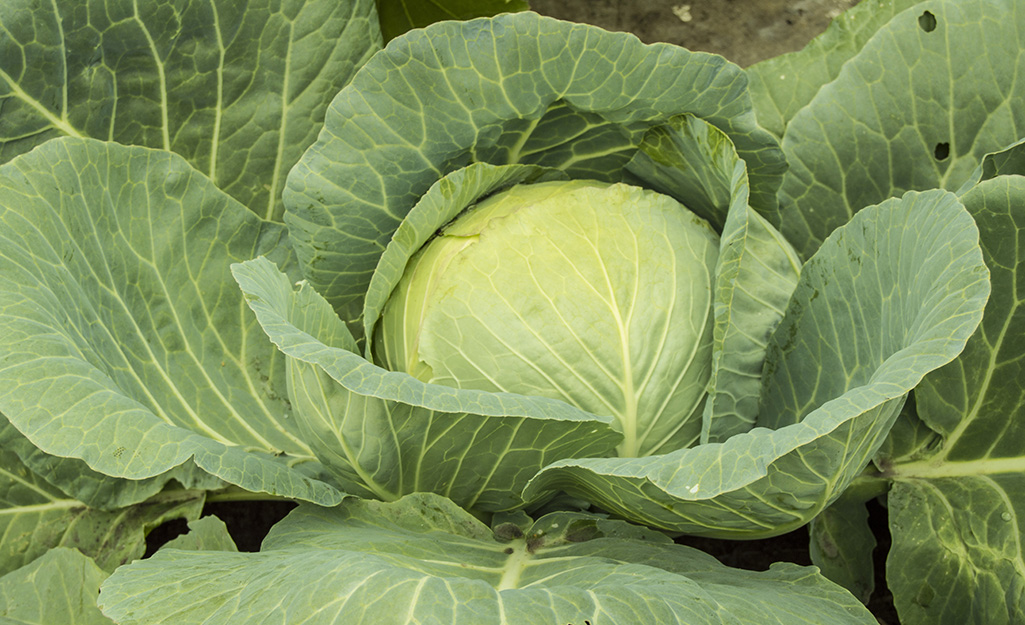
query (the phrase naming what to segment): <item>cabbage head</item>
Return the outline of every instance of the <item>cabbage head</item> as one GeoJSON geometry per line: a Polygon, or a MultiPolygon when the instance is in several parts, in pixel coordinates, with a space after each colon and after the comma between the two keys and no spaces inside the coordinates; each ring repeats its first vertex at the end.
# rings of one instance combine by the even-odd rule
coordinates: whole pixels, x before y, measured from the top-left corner
{"type": "Polygon", "coordinates": [[[516,186],[485,199],[449,225],[415,254],[383,311],[375,342],[377,357],[389,370],[406,372],[426,382],[457,387],[557,398],[590,413],[612,415],[624,437],[616,449],[619,456],[640,456],[689,446],[700,437],[702,408],[711,371],[713,272],[718,254],[719,237],[710,225],[669,196],[620,183],[577,180],[516,186]]]}
{"type": "Polygon", "coordinates": [[[458,23],[440,23],[398,38],[371,59],[329,106],[321,134],[289,174],[284,197],[289,237],[305,279],[296,284],[265,258],[237,264],[233,271],[261,325],[286,358],[288,392],[302,438],[344,492],[391,501],[417,491],[436,492],[480,514],[537,506],[562,491],[647,526],[705,535],[754,537],[780,533],[805,523],[842,493],[877,451],[910,391],[928,371],[953,359],[977,325],[989,287],[973,221],[952,193],[912,193],[863,209],[804,262],[781,233],[778,193],[787,165],[777,139],[757,124],[743,71],[718,57],[524,13],[458,23]]]}

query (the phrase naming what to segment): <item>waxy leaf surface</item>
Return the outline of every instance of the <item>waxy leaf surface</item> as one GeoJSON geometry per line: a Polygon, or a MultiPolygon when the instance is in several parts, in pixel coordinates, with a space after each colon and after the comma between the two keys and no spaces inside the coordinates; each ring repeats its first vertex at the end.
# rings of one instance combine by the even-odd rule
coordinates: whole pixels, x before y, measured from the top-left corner
{"type": "Polygon", "coordinates": [[[103,585],[99,602],[104,612],[122,625],[239,625],[259,619],[311,625],[341,625],[347,623],[453,625],[549,623],[730,625],[868,624],[875,620],[849,593],[828,582],[810,568],[780,563],[761,573],[730,569],[700,551],[676,545],[658,532],[581,513],[553,513],[524,528],[502,526],[494,532],[449,501],[435,495],[416,494],[390,504],[350,499],[332,510],[303,505],[272,530],[259,553],[187,552],[169,549],[119,570],[103,585]]]}
{"type": "Polygon", "coordinates": [[[172,153],[83,139],[57,139],[0,167],[0,403],[0,411],[35,445],[48,454],[82,459],[97,473],[132,479],[152,478],[190,461],[217,478],[254,490],[336,504],[341,495],[335,488],[308,476],[317,472],[309,447],[299,438],[284,389],[284,360],[257,325],[230,275],[230,263],[268,253],[286,263],[290,256],[283,226],[261,220],[172,153]]]}
{"type": "Polygon", "coordinates": [[[986,153],[1001,149],[1025,135],[1025,108],[1016,105],[1025,98],[1025,57],[1020,54],[1021,34],[1025,28],[1025,5],[1014,0],[927,0],[892,18],[840,69],[835,79],[819,89],[809,104],[794,115],[784,134],[783,145],[790,167],[780,194],[784,233],[803,255],[810,255],[833,229],[847,222],[856,211],[907,191],[940,188],[955,191],[965,182],[986,153]]]}
{"type": "Polygon", "coordinates": [[[329,100],[382,43],[373,0],[254,0],[240,3],[232,0],[94,0],[67,2],[10,1],[0,4],[4,36],[0,38],[0,98],[5,103],[0,129],[0,162],[4,162],[58,136],[86,137],[175,151],[216,182],[217,186],[263,217],[280,221],[283,211],[280,195],[286,174],[317,135],[329,100]]]}
{"type": "Polygon", "coordinates": [[[877,461],[882,477],[894,480],[888,503],[893,543],[887,565],[887,580],[903,622],[912,625],[999,624],[1021,622],[1025,617],[1025,442],[1025,303],[1025,245],[1021,245],[1025,224],[1025,176],[1001,175],[981,182],[963,194],[961,199],[978,223],[985,260],[991,272],[993,289],[982,323],[957,360],[927,376],[916,392],[918,418],[937,437],[924,450],[908,444],[906,430],[895,431],[890,437],[899,437],[877,461]],[[916,452],[898,454],[909,448],[916,452]]]}

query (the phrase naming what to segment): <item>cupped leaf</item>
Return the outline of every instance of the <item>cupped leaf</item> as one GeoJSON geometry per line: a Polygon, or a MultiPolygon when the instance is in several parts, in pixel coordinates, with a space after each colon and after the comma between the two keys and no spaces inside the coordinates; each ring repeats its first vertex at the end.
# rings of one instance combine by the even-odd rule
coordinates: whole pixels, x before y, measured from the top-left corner
{"type": "Polygon", "coordinates": [[[145,549],[145,535],[152,528],[167,520],[178,518],[197,519],[204,503],[205,492],[190,490],[166,490],[136,505],[113,511],[104,511],[88,507],[48,483],[23,465],[12,452],[0,449],[0,536],[0,575],[30,563],[53,547],[72,547],[92,558],[99,567],[109,572],[118,566],[143,556],[145,549]]]}
{"type": "Polygon", "coordinates": [[[916,391],[918,419],[937,440],[917,448],[909,442],[924,437],[913,435],[923,428],[893,433],[892,450],[916,449],[914,454],[893,453],[877,459],[881,477],[894,480],[889,505],[893,544],[887,564],[887,577],[902,622],[910,624],[1015,623],[1025,619],[1025,558],[1022,551],[1025,535],[1025,381],[1025,302],[1022,278],[1025,274],[1025,250],[1020,241],[1025,227],[1025,176],[1004,175],[983,181],[960,197],[978,224],[985,261],[991,272],[993,289],[982,323],[956,361],[928,375],[916,391]]]}
{"type": "Polygon", "coordinates": [[[47,454],[82,459],[97,473],[132,479],[152,478],[190,461],[209,474],[248,489],[334,504],[342,497],[334,487],[313,478],[296,461],[315,466],[310,448],[301,439],[286,396],[283,359],[256,324],[231,276],[229,264],[265,253],[286,262],[289,257],[283,226],[260,220],[174,154],[88,139],[57,139],[0,167],[0,413],[47,454]]]}
{"type": "Polygon", "coordinates": [[[608,453],[621,436],[611,428],[611,418],[591,415],[554,399],[459,389],[424,383],[407,374],[383,370],[356,353],[356,342],[327,302],[304,281],[294,290],[287,276],[264,257],[233,266],[233,271],[255,314],[270,338],[288,358],[289,390],[303,438],[351,493],[390,500],[415,491],[439,492],[470,508],[501,510],[522,506],[521,489],[541,466],[560,458],[608,453]]]}
{"type": "Polygon", "coordinates": [[[386,42],[412,29],[425,27],[435,22],[447,20],[463,20],[494,15],[499,13],[528,10],[529,6],[527,0],[376,0],[376,4],[381,26],[382,33],[386,42]]]}
{"type": "Polygon", "coordinates": [[[1025,109],[1017,105],[1025,96],[1025,81],[1021,80],[1025,58],[1020,53],[1020,34],[1025,27],[1025,5],[1014,0],[928,0],[890,19],[839,72],[835,80],[822,87],[808,105],[796,114],[788,126],[782,143],[791,167],[781,191],[784,233],[804,255],[810,254],[833,229],[847,222],[857,210],[908,190],[939,188],[955,191],[966,181],[984,156],[1019,139],[1025,126],[1025,109]]]}
{"type": "Polygon", "coordinates": [[[387,625],[413,622],[434,625],[505,623],[729,624],[874,623],[874,619],[850,594],[825,580],[812,569],[781,563],[762,573],[730,569],[700,551],[674,544],[657,532],[580,513],[556,513],[545,516],[526,530],[491,531],[453,503],[435,495],[416,494],[390,504],[351,500],[332,510],[303,505],[272,530],[259,554],[163,550],[153,557],[122,568],[104,583],[99,600],[104,613],[123,625],[191,624],[238,625],[260,618],[319,625],[365,622],[387,625]]]}
{"type": "Polygon", "coordinates": [[[646,132],[680,113],[691,112],[724,130],[748,163],[754,204],[770,210],[775,206],[775,191],[785,164],[775,140],[755,123],[743,71],[716,56],[661,44],[646,46],[631,35],[539,17],[529,12],[467,22],[444,22],[401,36],[370,61],[328,109],[322,134],[289,175],[285,195],[290,235],[310,283],[350,322],[357,322],[371,275],[386,244],[412,206],[441,176],[474,162],[536,164],[564,170],[572,177],[617,182],[646,132]]]}
{"type": "Polygon", "coordinates": [[[746,166],[727,135],[707,122],[689,114],[675,117],[646,134],[637,153],[627,167],[628,172],[645,186],[671,196],[710,222],[721,233],[714,288],[714,342],[709,397],[704,407],[701,442],[717,442],[752,428],[757,417],[763,365],[768,340],[781,319],[800,272],[800,262],[795,251],[767,219],[748,206],[750,191],[746,166]]]}
{"type": "Polygon", "coordinates": [[[777,534],[803,524],[835,499],[878,449],[907,395],[926,373],[954,359],[978,324],[989,290],[988,274],[978,246],[978,232],[970,216],[951,193],[936,191],[921,194],[910,193],[859,213],[851,223],[835,232],[804,268],[786,314],[769,345],[759,421],[762,426],[724,441],[645,459],[590,459],[561,461],[544,469],[525,489],[527,498],[546,490],[563,490],[582,496],[619,515],[657,527],[713,536],[752,536],[777,534]]]}
{"type": "Polygon", "coordinates": [[[218,0],[159,2],[155,0],[95,0],[45,3],[15,0],[0,5],[4,35],[0,40],[0,96],[4,102],[3,121],[0,125],[0,162],[8,160],[58,136],[87,137],[175,151],[212,179],[219,187],[261,216],[280,220],[283,210],[279,195],[286,174],[316,137],[330,99],[382,43],[373,0],[259,0],[244,2],[218,0]]]}
{"type": "Polygon", "coordinates": [[[857,54],[872,36],[896,15],[924,0],[875,0],[855,5],[834,19],[825,32],[800,50],[761,61],[745,70],[749,77],[751,94],[759,124],[781,138],[788,124],[797,112],[811,101],[821,87],[835,79],[846,62],[857,54]]]}
{"type": "Polygon", "coordinates": [[[113,621],[102,615],[96,603],[101,584],[108,574],[101,569],[91,560],[74,549],[56,548],[24,567],[0,577],[0,624],[9,625],[112,625],[113,621]]]}

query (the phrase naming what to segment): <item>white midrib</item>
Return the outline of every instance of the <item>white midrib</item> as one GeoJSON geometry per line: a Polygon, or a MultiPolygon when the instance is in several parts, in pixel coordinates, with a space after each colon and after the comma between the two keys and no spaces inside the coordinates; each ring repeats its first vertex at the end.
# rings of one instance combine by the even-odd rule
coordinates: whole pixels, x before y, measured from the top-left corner
{"type": "Polygon", "coordinates": [[[624,376],[623,385],[624,409],[621,415],[624,437],[623,441],[618,447],[620,457],[636,457],[638,453],[638,400],[634,386],[632,363],[629,357],[629,343],[625,335],[623,340],[624,360],[624,376]]]}
{"type": "Polygon", "coordinates": [[[0,509],[0,517],[21,515],[35,513],[43,513],[58,510],[66,510],[76,508],[85,508],[84,504],[76,500],[56,500],[50,503],[30,505],[16,506],[4,509],[0,509]]]}
{"type": "Polygon", "coordinates": [[[926,460],[898,465],[885,473],[886,477],[894,479],[909,479],[920,478],[927,479],[968,477],[984,475],[1013,474],[1025,473],[1025,457],[981,459],[966,461],[954,461],[944,460],[938,463],[935,458],[926,460]]]}
{"type": "Polygon", "coordinates": [[[499,591],[515,589],[519,587],[520,578],[532,559],[532,554],[528,551],[526,540],[520,539],[512,543],[513,553],[509,555],[503,570],[502,576],[495,588],[499,591]]]}
{"type": "Polygon", "coordinates": [[[47,109],[44,105],[24,91],[16,81],[7,73],[0,69],[0,79],[4,82],[14,96],[34,109],[52,126],[67,135],[73,137],[81,138],[85,136],[71,125],[64,116],[67,109],[59,118],[51,111],[47,109]]]}
{"type": "Polygon", "coordinates": [[[267,208],[264,215],[264,219],[273,220],[277,204],[278,191],[281,175],[281,164],[284,159],[288,123],[291,105],[289,101],[290,77],[294,36],[294,22],[290,21],[288,27],[288,35],[284,61],[285,69],[282,76],[281,95],[281,123],[279,127],[275,158],[268,191],[267,208]]]}
{"type": "Polygon", "coordinates": [[[210,162],[208,176],[212,180],[216,182],[220,138],[224,101],[224,75],[226,51],[220,27],[218,10],[215,2],[210,4],[213,13],[214,27],[219,56],[218,65],[216,73],[217,81],[217,87],[216,106],[214,112],[214,121],[211,140],[210,162]]]}
{"type": "MultiPolygon", "coordinates": [[[[639,448],[638,432],[639,428],[638,417],[638,399],[635,387],[630,347],[630,318],[622,319],[611,282],[606,274],[612,307],[619,331],[623,368],[623,378],[621,387],[623,395],[623,409],[619,416],[623,429],[624,440],[616,447],[619,457],[637,457],[639,448]]],[[[634,300],[636,303],[636,291],[634,300]]]]}

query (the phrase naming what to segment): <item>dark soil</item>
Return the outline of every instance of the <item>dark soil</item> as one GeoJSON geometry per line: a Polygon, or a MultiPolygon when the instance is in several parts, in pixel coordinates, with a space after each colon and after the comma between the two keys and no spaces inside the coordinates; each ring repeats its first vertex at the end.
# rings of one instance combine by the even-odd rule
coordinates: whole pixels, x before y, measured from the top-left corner
{"type": "Polygon", "coordinates": [[[856,0],[530,0],[531,8],[541,14],[560,19],[597,25],[609,30],[632,32],[646,43],[668,42],[691,49],[717,53],[744,67],[761,60],[799,49],[825,29],[833,18],[856,4],[856,0]]]}

